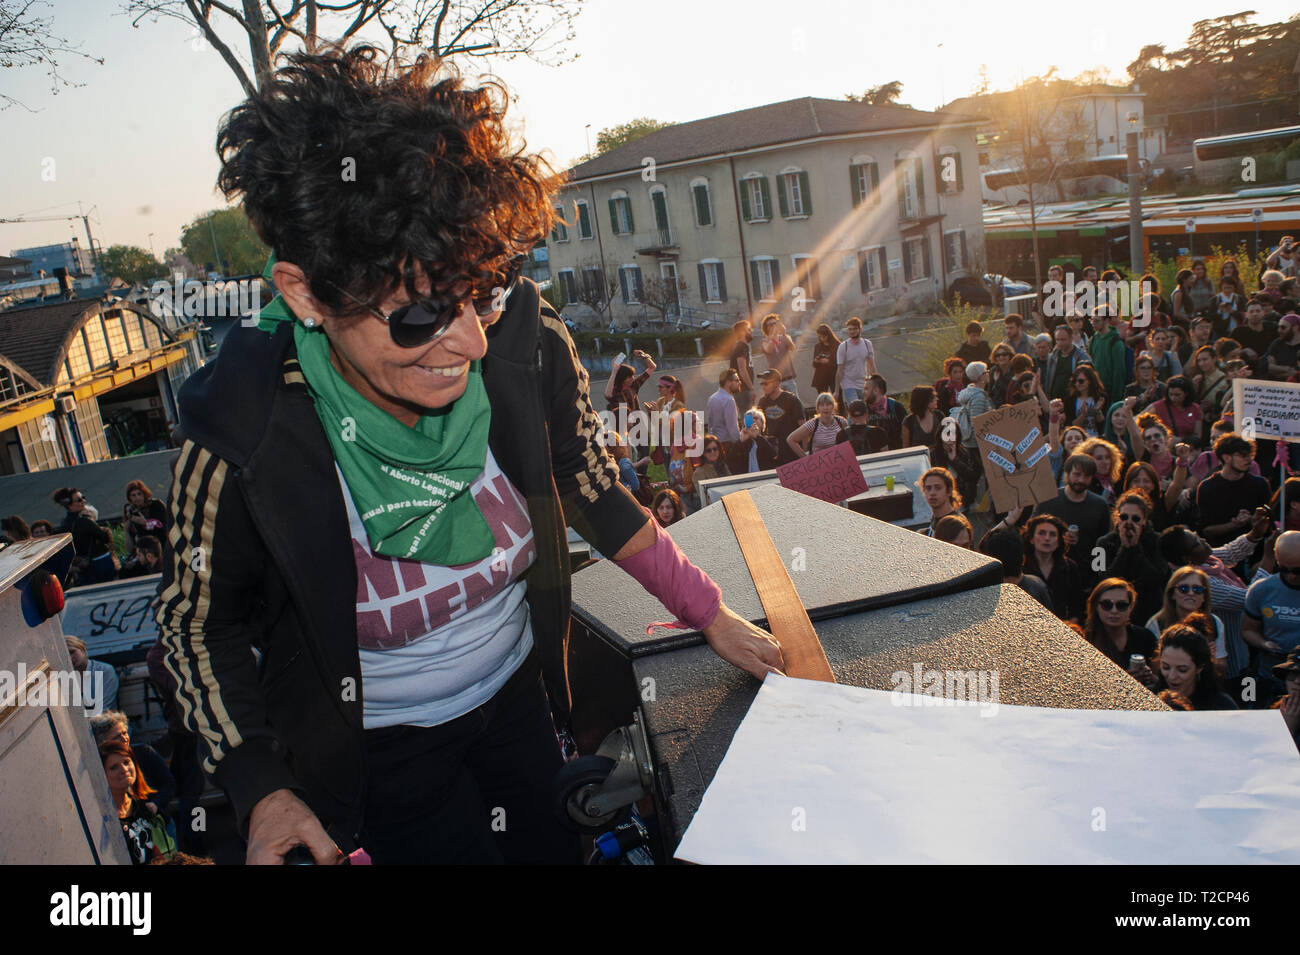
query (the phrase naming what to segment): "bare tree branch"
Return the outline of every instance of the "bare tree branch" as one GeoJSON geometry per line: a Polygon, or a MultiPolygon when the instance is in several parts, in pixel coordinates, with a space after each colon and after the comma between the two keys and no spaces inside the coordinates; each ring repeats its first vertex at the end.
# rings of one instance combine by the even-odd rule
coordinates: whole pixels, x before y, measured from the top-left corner
{"type": "MultiPolygon", "coordinates": [[[[51,93],[57,95],[60,88],[75,88],[83,85],[67,79],[60,72],[59,57],[79,57],[103,65],[104,59],[86,53],[66,39],[52,32],[52,18],[41,16],[35,8],[50,5],[41,0],[0,0],[0,69],[19,69],[39,65],[46,69],[51,85],[51,93]]],[[[16,104],[31,112],[36,112],[11,95],[0,93],[0,110],[16,104]]]]}

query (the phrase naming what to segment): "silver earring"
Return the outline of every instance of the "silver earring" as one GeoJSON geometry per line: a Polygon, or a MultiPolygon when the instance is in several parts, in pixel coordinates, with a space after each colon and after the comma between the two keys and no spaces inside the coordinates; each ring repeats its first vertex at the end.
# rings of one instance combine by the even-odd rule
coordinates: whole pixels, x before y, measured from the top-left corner
{"type": "Polygon", "coordinates": [[[308,328],[314,328],[317,324],[316,318],[309,317],[304,319],[303,324],[308,328]]]}

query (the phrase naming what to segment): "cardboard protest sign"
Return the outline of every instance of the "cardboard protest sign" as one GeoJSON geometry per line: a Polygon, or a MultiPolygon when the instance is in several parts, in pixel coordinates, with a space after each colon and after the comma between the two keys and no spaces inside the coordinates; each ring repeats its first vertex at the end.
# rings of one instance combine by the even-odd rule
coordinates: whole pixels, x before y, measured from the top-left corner
{"type": "Polygon", "coordinates": [[[1050,447],[1040,427],[1038,402],[1032,399],[1014,405],[1002,407],[975,417],[972,422],[990,491],[997,511],[1009,511],[1018,507],[1028,507],[1056,496],[1058,489],[1049,458],[1050,447]]]}
{"type": "Polygon", "coordinates": [[[776,472],[782,486],[830,503],[838,503],[866,491],[868,487],[851,445],[846,441],[779,467],[776,472]]]}
{"type": "Polygon", "coordinates": [[[1250,379],[1235,379],[1233,385],[1236,430],[1247,437],[1291,442],[1300,441],[1300,384],[1250,379]]]}

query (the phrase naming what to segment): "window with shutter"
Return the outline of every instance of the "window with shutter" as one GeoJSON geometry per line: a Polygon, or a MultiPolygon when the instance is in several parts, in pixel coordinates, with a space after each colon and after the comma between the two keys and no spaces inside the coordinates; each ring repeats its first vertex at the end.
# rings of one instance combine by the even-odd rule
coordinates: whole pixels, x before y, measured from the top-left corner
{"type": "Polygon", "coordinates": [[[780,211],[783,218],[801,217],[808,215],[809,207],[807,192],[807,174],[803,172],[782,173],[778,178],[778,194],[780,211]]]}
{"type": "Polygon", "coordinates": [[[850,180],[852,203],[852,207],[856,207],[861,204],[865,196],[864,185],[862,179],[862,174],[863,166],[860,164],[850,166],[850,180]]]}
{"type": "Polygon", "coordinates": [[[576,203],[577,213],[577,222],[579,235],[580,239],[587,240],[592,239],[594,235],[588,207],[586,201],[579,201],[576,203]]]}
{"type": "Polygon", "coordinates": [[[770,191],[765,177],[756,177],[745,180],[746,205],[748,210],[747,221],[766,221],[770,219],[771,209],[770,191]]]}
{"type": "Polygon", "coordinates": [[[881,289],[889,286],[888,262],[885,248],[881,247],[876,250],[878,275],[881,289]]]}
{"type": "Polygon", "coordinates": [[[692,188],[697,226],[705,227],[713,225],[709,191],[707,183],[697,183],[692,188]]]}
{"type": "Polygon", "coordinates": [[[809,216],[813,213],[809,174],[805,171],[798,174],[802,210],[804,215],[809,216]]]}
{"type": "Polygon", "coordinates": [[[741,211],[742,219],[747,222],[751,221],[753,217],[750,199],[750,189],[748,180],[740,180],[737,185],[737,189],[741,204],[741,211]]]}
{"type": "Polygon", "coordinates": [[[564,216],[563,208],[557,205],[555,208],[556,221],[551,234],[554,242],[565,242],[569,241],[568,229],[566,224],[563,220],[564,216]]]}
{"type": "Polygon", "coordinates": [[[719,303],[725,300],[725,287],[721,279],[722,269],[721,263],[702,263],[700,267],[701,285],[701,295],[706,303],[719,303]]]}
{"type": "Polygon", "coordinates": [[[861,294],[865,295],[871,291],[872,287],[870,271],[870,258],[867,252],[861,250],[858,254],[858,268],[861,294]]]}
{"type": "Polygon", "coordinates": [[[715,263],[714,270],[716,277],[718,296],[718,301],[725,303],[728,297],[725,273],[725,265],[722,263],[715,263]]]}
{"type": "Polygon", "coordinates": [[[906,283],[910,283],[914,277],[914,265],[913,252],[915,244],[914,240],[905,240],[904,245],[903,265],[904,267],[904,279],[906,283]]]}
{"type": "Polygon", "coordinates": [[[776,301],[779,288],[779,265],[774,259],[756,259],[751,262],[751,268],[755,292],[758,298],[763,301],[776,301]]]}
{"type": "Polygon", "coordinates": [[[795,287],[802,288],[806,301],[816,301],[820,299],[820,285],[816,262],[811,256],[793,256],[795,275],[795,287]]]}

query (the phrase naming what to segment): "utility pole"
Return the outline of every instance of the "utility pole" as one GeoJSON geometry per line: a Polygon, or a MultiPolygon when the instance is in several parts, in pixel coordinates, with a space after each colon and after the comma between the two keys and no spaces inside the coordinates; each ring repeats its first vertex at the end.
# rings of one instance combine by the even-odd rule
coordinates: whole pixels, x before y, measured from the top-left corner
{"type": "Polygon", "coordinates": [[[1141,204],[1142,177],[1138,154],[1138,114],[1134,111],[1130,111],[1127,116],[1128,130],[1126,137],[1127,169],[1129,205],[1129,224],[1130,270],[1133,275],[1140,277],[1145,271],[1144,243],[1141,204]]]}
{"type": "Polygon", "coordinates": [[[226,271],[221,261],[221,257],[214,226],[215,212],[209,216],[210,233],[214,248],[214,255],[217,261],[217,269],[221,274],[225,275],[226,271]]]}

